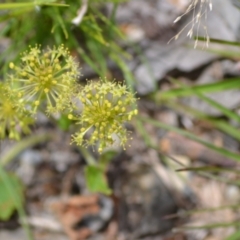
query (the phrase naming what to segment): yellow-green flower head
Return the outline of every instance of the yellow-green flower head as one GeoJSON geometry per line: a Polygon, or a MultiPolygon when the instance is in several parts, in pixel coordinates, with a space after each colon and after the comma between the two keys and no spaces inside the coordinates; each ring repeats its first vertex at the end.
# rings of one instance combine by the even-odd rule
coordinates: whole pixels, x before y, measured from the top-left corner
{"type": "MultiPolygon", "coordinates": [[[[118,137],[122,146],[125,147],[128,137],[128,133],[123,124],[126,122],[131,120],[133,116],[137,114],[136,103],[136,99],[133,93],[130,92],[125,85],[121,85],[115,82],[103,82],[89,82],[82,90],[78,96],[83,105],[82,113],[79,119],[81,126],[80,131],[73,136],[73,142],[75,142],[79,145],[87,146],[99,143],[98,151],[101,153],[105,148],[114,144],[114,136],[118,137]],[[87,133],[91,134],[88,138],[84,137],[87,133]]],[[[72,118],[71,114],[68,118],[72,118]]]]}
{"type": "Polygon", "coordinates": [[[30,132],[29,125],[33,123],[33,119],[31,118],[30,114],[24,107],[19,100],[19,98],[12,92],[11,91],[9,87],[6,83],[0,83],[0,135],[0,139],[3,139],[7,138],[19,140],[20,138],[21,132],[28,133],[30,132]]]}
{"type": "Polygon", "coordinates": [[[62,45],[57,48],[55,47],[52,49],[48,48],[46,51],[42,51],[39,46],[31,47],[29,51],[23,53],[21,59],[21,64],[19,67],[10,62],[10,66],[16,73],[11,77],[18,96],[24,98],[25,101],[33,103],[32,104],[34,112],[35,110],[46,101],[47,112],[53,112],[67,108],[70,101],[70,97],[73,92],[76,85],[76,80],[79,74],[78,66],[68,50],[62,45]]]}

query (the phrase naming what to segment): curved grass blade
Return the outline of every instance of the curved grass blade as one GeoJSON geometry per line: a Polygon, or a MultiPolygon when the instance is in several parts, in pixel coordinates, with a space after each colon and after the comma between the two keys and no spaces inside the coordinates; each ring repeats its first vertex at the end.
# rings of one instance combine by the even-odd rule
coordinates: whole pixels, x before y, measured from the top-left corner
{"type": "MultiPolygon", "coordinates": [[[[212,38],[210,38],[210,42],[213,43],[217,43],[227,45],[236,46],[240,46],[240,43],[235,41],[230,41],[218,39],[212,38]]],[[[205,41],[207,40],[203,37],[196,37],[193,39],[200,41],[205,41]]]]}
{"type": "Polygon", "coordinates": [[[204,93],[217,92],[232,89],[236,89],[240,88],[240,78],[233,78],[229,79],[225,79],[224,81],[220,81],[216,83],[213,83],[198,85],[186,88],[187,87],[182,87],[175,89],[170,90],[161,92],[160,93],[156,95],[156,99],[159,101],[162,99],[169,98],[173,98],[185,96],[191,96],[196,94],[196,90],[197,91],[200,93],[204,93]]]}
{"type": "Polygon", "coordinates": [[[240,161],[240,154],[228,150],[224,148],[218,147],[209,142],[204,140],[189,132],[182,129],[177,128],[163,123],[157,121],[147,117],[139,117],[140,120],[146,122],[147,122],[157,127],[162,128],[166,130],[172,131],[177,133],[188,138],[201,144],[216,152],[217,152],[227,157],[237,161],[240,161]]]}
{"type": "Polygon", "coordinates": [[[1,3],[0,6],[0,10],[19,9],[17,8],[33,7],[41,5],[53,6],[60,7],[66,7],[70,5],[58,3],[47,3],[50,1],[46,2],[48,1],[39,1],[37,2],[30,2],[14,3],[1,3]]]}

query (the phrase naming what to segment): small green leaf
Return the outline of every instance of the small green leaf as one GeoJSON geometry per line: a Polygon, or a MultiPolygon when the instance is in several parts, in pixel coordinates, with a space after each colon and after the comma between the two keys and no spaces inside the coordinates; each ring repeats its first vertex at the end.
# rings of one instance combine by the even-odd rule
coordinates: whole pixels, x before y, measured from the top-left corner
{"type": "Polygon", "coordinates": [[[3,175],[0,176],[0,220],[8,220],[16,209],[16,206],[15,201],[12,196],[8,188],[9,184],[12,187],[14,187],[14,191],[19,202],[20,200],[22,205],[23,201],[23,186],[17,177],[13,174],[7,173],[3,178],[3,175]],[[6,180],[9,183],[7,184],[6,185],[6,180]]]}
{"type": "Polygon", "coordinates": [[[62,114],[60,118],[59,118],[57,123],[59,128],[62,130],[67,131],[69,128],[72,122],[68,117],[69,116],[63,115],[62,114]]]}
{"type": "Polygon", "coordinates": [[[104,169],[98,166],[94,165],[89,165],[85,167],[85,175],[88,189],[92,192],[98,192],[103,193],[108,195],[111,194],[111,189],[109,189],[106,179],[104,169]]]}

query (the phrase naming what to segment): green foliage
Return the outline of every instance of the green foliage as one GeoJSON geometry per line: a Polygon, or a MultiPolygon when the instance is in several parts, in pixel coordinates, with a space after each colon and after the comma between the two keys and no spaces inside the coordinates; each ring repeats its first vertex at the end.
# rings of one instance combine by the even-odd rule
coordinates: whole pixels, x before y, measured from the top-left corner
{"type": "MultiPolygon", "coordinates": [[[[170,79],[175,87],[169,90],[161,92],[157,92],[154,97],[155,101],[159,104],[163,103],[181,113],[186,114],[196,119],[200,119],[206,122],[211,124],[212,127],[218,129],[239,141],[240,139],[240,133],[239,129],[231,124],[230,121],[234,121],[240,125],[240,116],[235,110],[231,110],[207,96],[205,95],[215,92],[223,92],[227,90],[233,90],[240,89],[240,78],[238,77],[236,78],[232,78],[220,80],[216,82],[206,84],[189,86],[182,84],[176,79],[170,79]],[[225,119],[215,119],[200,111],[192,108],[178,101],[182,97],[188,97],[191,96],[196,96],[202,101],[206,103],[210,106],[218,110],[225,119]]],[[[239,43],[235,42],[213,39],[211,41],[217,44],[223,45],[221,44],[227,45],[230,47],[235,46],[239,46],[239,43]]],[[[224,155],[239,161],[240,157],[235,154],[228,153],[223,148],[220,152],[224,155]]],[[[236,52],[229,50],[228,53],[228,57],[234,59],[236,52]]],[[[225,57],[226,55],[220,51],[209,49],[209,51],[218,53],[220,56],[225,57]]],[[[202,144],[214,150],[215,147],[207,144],[207,146],[203,140],[202,144]]],[[[178,132],[181,134],[186,136],[184,132],[181,133],[182,129],[178,132]]],[[[195,139],[195,141],[200,142],[199,139],[195,139]]],[[[203,40],[205,39],[198,38],[198,40],[203,40]]],[[[188,136],[192,139],[194,138],[188,136]]],[[[172,131],[178,130],[176,129],[172,131]]]]}
{"type": "MultiPolygon", "coordinates": [[[[114,16],[117,5],[120,1],[116,0],[110,0],[114,5],[113,11],[108,18],[103,12],[105,1],[91,0],[86,7],[86,1],[67,0],[63,1],[52,0],[22,1],[8,0],[0,5],[0,23],[2,27],[0,31],[0,38],[10,43],[0,57],[1,75],[5,78],[0,84],[1,97],[0,102],[0,139],[13,138],[21,141],[1,159],[1,166],[4,167],[22,151],[36,143],[49,138],[45,136],[31,136],[22,140],[23,134],[31,133],[31,124],[35,123],[37,112],[45,112],[61,129],[68,130],[71,125],[75,125],[77,118],[83,126],[87,122],[81,121],[82,116],[88,123],[86,113],[91,106],[91,98],[87,105],[84,98],[80,99],[84,106],[83,111],[76,106],[72,100],[82,95],[78,91],[84,92],[83,88],[79,88],[77,80],[80,73],[77,60],[84,61],[103,79],[108,73],[107,61],[112,59],[123,71],[128,83],[131,84],[132,76],[122,58],[129,57],[116,43],[116,39],[122,39],[123,35],[114,23],[114,16]],[[78,13],[85,6],[87,10],[83,15],[82,19],[77,23],[73,23],[78,13]],[[60,113],[59,120],[55,119],[51,113],[60,113]]],[[[105,106],[110,106],[111,112],[109,119],[110,123],[115,123],[115,129],[109,130],[110,125],[108,121],[103,130],[100,125],[96,140],[91,144],[96,144],[101,138],[99,152],[113,143],[112,135],[117,133],[121,139],[122,146],[127,142],[127,132],[123,126],[124,122],[131,120],[132,116],[137,114],[136,106],[131,110],[131,106],[136,100],[134,96],[123,83],[122,87],[116,83],[106,83],[101,79],[97,86],[105,92],[92,104],[101,104],[95,120],[99,120],[107,116],[105,106]]],[[[25,215],[23,208],[23,190],[22,186],[14,175],[8,173],[1,168],[0,175],[0,219],[7,220],[16,209],[22,219],[25,215]]],[[[95,159],[87,153],[87,149],[80,149],[85,155],[89,165],[85,169],[86,181],[90,191],[108,194],[112,193],[107,184],[105,173],[107,165],[112,158],[114,153],[103,155],[97,164],[95,159]]],[[[90,88],[94,85],[89,85],[85,88],[90,88]]],[[[93,96],[98,95],[94,91],[93,96]]],[[[29,233],[27,226],[25,230],[29,233]]]]}
{"type": "MultiPolygon", "coordinates": [[[[107,61],[106,56],[109,56],[121,68],[126,66],[118,64],[119,58],[126,56],[123,51],[115,42],[116,38],[123,38],[123,36],[114,23],[112,19],[108,18],[102,13],[102,9],[106,1],[89,1],[86,12],[80,23],[74,25],[72,22],[77,16],[78,10],[82,8],[85,3],[84,1],[66,0],[64,2],[44,0],[27,3],[12,1],[9,0],[7,4],[0,4],[0,7],[8,9],[8,11],[3,11],[0,16],[0,22],[4,23],[4,28],[0,32],[0,36],[10,40],[15,43],[5,51],[0,58],[0,62],[8,60],[8,56],[19,57],[19,53],[25,51],[27,46],[41,43],[42,47],[64,44],[71,51],[76,51],[80,54],[82,59],[94,69],[101,77],[105,77],[107,73],[107,61]],[[19,5],[23,6],[20,9],[19,5]]],[[[121,1],[111,0],[115,4],[121,1]]],[[[6,64],[4,70],[6,71],[6,64]]]]}
{"type": "MultiPolygon", "coordinates": [[[[117,152],[111,151],[102,151],[113,144],[117,135],[121,144],[124,148],[127,142],[128,132],[124,127],[125,122],[130,121],[138,112],[136,106],[136,98],[130,89],[126,86],[104,80],[109,73],[108,60],[112,61],[122,70],[128,86],[132,86],[134,81],[132,75],[123,59],[131,57],[119,47],[118,40],[125,38],[114,22],[114,17],[118,4],[122,0],[93,0],[85,1],[67,0],[63,1],[53,0],[22,1],[7,0],[0,4],[0,23],[2,27],[0,34],[1,39],[9,40],[9,45],[0,57],[1,74],[4,78],[4,82],[0,83],[0,124],[0,138],[13,138],[19,140],[25,134],[30,132],[30,125],[34,123],[36,113],[40,111],[46,113],[61,129],[68,130],[70,126],[79,123],[80,127],[73,136],[73,142],[76,142],[87,163],[85,170],[86,183],[90,191],[111,194],[111,190],[108,186],[106,175],[107,166],[117,152]],[[80,75],[76,59],[89,65],[101,78],[98,82],[90,81],[83,87],[78,85],[76,78],[80,75]],[[97,161],[85,147],[90,145],[97,145],[99,153],[103,153],[97,161]],[[104,6],[105,2],[111,2],[114,6],[109,16],[104,15],[104,6]],[[83,17],[76,24],[77,11],[83,11],[83,17]],[[57,120],[53,117],[52,112],[59,112],[61,117],[57,120]],[[9,78],[9,65],[12,70],[12,74],[9,78]],[[81,107],[77,107],[80,101],[81,107]],[[21,56],[20,52],[24,52],[21,56]]],[[[229,123],[228,119],[236,121],[240,125],[240,118],[238,114],[209,98],[204,94],[229,89],[239,89],[240,85],[239,77],[219,81],[215,83],[194,86],[178,85],[177,88],[162,92],[157,92],[154,99],[158,104],[162,104],[181,112],[210,123],[214,127],[224,132],[240,141],[240,131],[229,123]],[[204,113],[181,104],[176,100],[188,96],[195,96],[220,111],[227,120],[220,120],[211,118],[204,113]]],[[[23,187],[15,176],[0,168],[0,219],[4,220],[8,219],[16,209],[23,217],[23,187]]],[[[137,129],[145,141],[148,147],[158,150],[158,146],[153,143],[142,123],[147,122],[159,128],[176,132],[201,144],[210,149],[236,161],[240,161],[240,154],[212,144],[187,131],[161,123],[149,117],[137,117],[137,129]]],[[[32,136],[28,139],[22,139],[13,151],[3,157],[0,165],[4,166],[25,148],[36,142],[42,141],[45,137],[32,136]]],[[[210,49],[208,50],[232,59],[239,59],[239,52],[210,49]]],[[[239,226],[239,223],[218,223],[195,228],[209,228],[235,226],[239,226]]],[[[190,168],[182,170],[202,172],[216,171],[216,168],[190,168]]],[[[239,46],[239,43],[219,40],[211,40],[216,43],[234,46],[239,46]]],[[[238,231],[227,239],[238,239],[239,233],[238,231]]]]}
{"type": "MultiPolygon", "coordinates": [[[[234,138],[240,142],[240,130],[239,132],[240,118],[239,113],[234,109],[230,109],[215,101],[209,97],[210,93],[219,92],[223,93],[227,90],[233,90],[240,89],[240,77],[235,78],[223,79],[213,83],[189,86],[185,84],[181,84],[179,80],[174,79],[170,79],[174,87],[169,90],[161,92],[157,92],[154,97],[157,104],[163,104],[182,114],[190,116],[195,119],[203,121],[210,124],[213,129],[217,129],[234,138]],[[219,111],[222,118],[220,119],[208,116],[207,114],[192,108],[183,103],[180,99],[183,97],[188,97],[193,96],[206,103],[219,111]],[[232,122],[236,123],[233,126],[232,122]]],[[[203,145],[208,148],[219,153],[228,158],[240,161],[240,156],[239,151],[233,152],[223,147],[217,147],[213,144],[202,139],[188,131],[161,123],[149,118],[144,118],[140,117],[140,122],[147,122],[153,124],[153,125],[166,130],[176,132],[203,145]]],[[[178,170],[181,171],[192,171],[205,177],[209,177],[215,180],[229,184],[239,186],[239,181],[233,181],[224,174],[219,174],[225,172],[230,172],[236,174],[235,178],[237,179],[239,175],[239,171],[235,169],[221,168],[210,166],[204,166],[202,167],[184,167],[178,170]]],[[[200,229],[207,229],[235,227],[236,231],[225,239],[230,240],[239,239],[240,234],[239,229],[239,221],[225,222],[221,219],[216,223],[212,223],[204,225],[180,227],[178,230],[185,231],[200,229]]],[[[207,49],[211,52],[217,53],[221,57],[227,57],[228,59],[239,60],[239,50],[234,51],[230,49],[233,46],[239,46],[239,42],[232,42],[214,39],[210,41],[222,45],[229,45],[229,50],[224,51],[215,49],[207,49]]],[[[149,146],[153,146],[144,129],[141,132],[149,146]]],[[[192,215],[199,210],[193,210],[188,215],[192,215]]],[[[231,206],[227,206],[226,209],[231,209],[231,206]]],[[[235,208],[239,208],[239,204],[237,204],[235,208]]],[[[207,213],[212,209],[206,209],[207,213]]],[[[220,210],[223,208],[221,207],[215,210],[220,210]]]]}
{"type": "Polygon", "coordinates": [[[222,115],[239,123],[240,123],[240,116],[234,111],[230,110],[227,108],[208,97],[203,94],[218,91],[222,91],[231,89],[235,89],[239,88],[239,78],[235,79],[230,79],[222,80],[212,84],[207,84],[192,86],[190,87],[186,85],[180,84],[176,79],[170,79],[175,83],[179,85],[180,87],[176,89],[166,91],[161,94],[156,94],[156,101],[160,103],[160,102],[164,101],[167,105],[176,110],[183,113],[205,121],[218,129],[226,133],[236,139],[240,141],[240,131],[235,127],[229,124],[228,120],[218,120],[210,117],[206,114],[200,111],[180,103],[172,99],[177,98],[184,96],[196,96],[200,99],[221,112],[222,115]]]}
{"type": "Polygon", "coordinates": [[[109,189],[106,179],[105,173],[105,169],[100,166],[96,165],[89,165],[85,167],[85,176],[88,189],[93,192],[98,192],[103,193],[108,195],[111,194],[111,189],[109,189]]]}
{"type": "Polygon", "coordinates": [[[69,129],[72,124],[72,120],[69,119],[67,115],[62,114],[58,120],[57,119],[57,123],[58,127],[64,131],[70,130],[69,129]]]}
{"type": "Polygon", "coordinates": [[[112,192],[108,185],[106,177],[107,168],[109,164],[109,163],[117,153],[118,152],[110,150],[102,153],[98,161],[84,148],[84,150],[82,147],[81,151],[84,157],[88,164],[85,168],[84,170],[86,181],[87,186],[90,191],[94,192],[98,192],[109,195],[112,192]]]}
{"type": "Polygon", "coordinates": [[[12,195],[11,194],[6,183],[10,184],[11,188],[14,188],[14,193],[18,198],[19,204],[23,204],[24,199],[23,196],[23,190],[24,190],[23,186],[20,181],[16,176],[16,175],[9,173],[7,173],[6,176],[0,175],[0,220],[8,220],[12,215],[16,209],[16,205],[12,195]]]}

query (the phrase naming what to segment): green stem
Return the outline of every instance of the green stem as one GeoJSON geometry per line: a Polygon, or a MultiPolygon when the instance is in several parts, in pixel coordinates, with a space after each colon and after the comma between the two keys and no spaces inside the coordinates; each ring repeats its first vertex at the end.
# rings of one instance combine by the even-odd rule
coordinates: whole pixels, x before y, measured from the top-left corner
{"type": "Polygon", "coordinates": [[[84,158],[86,161],[88,165],[96,165],[97,163],[96,159],[93,157],[87,149],[81,146],[78,146],[80,151],[84,157],[84,158]]]}

